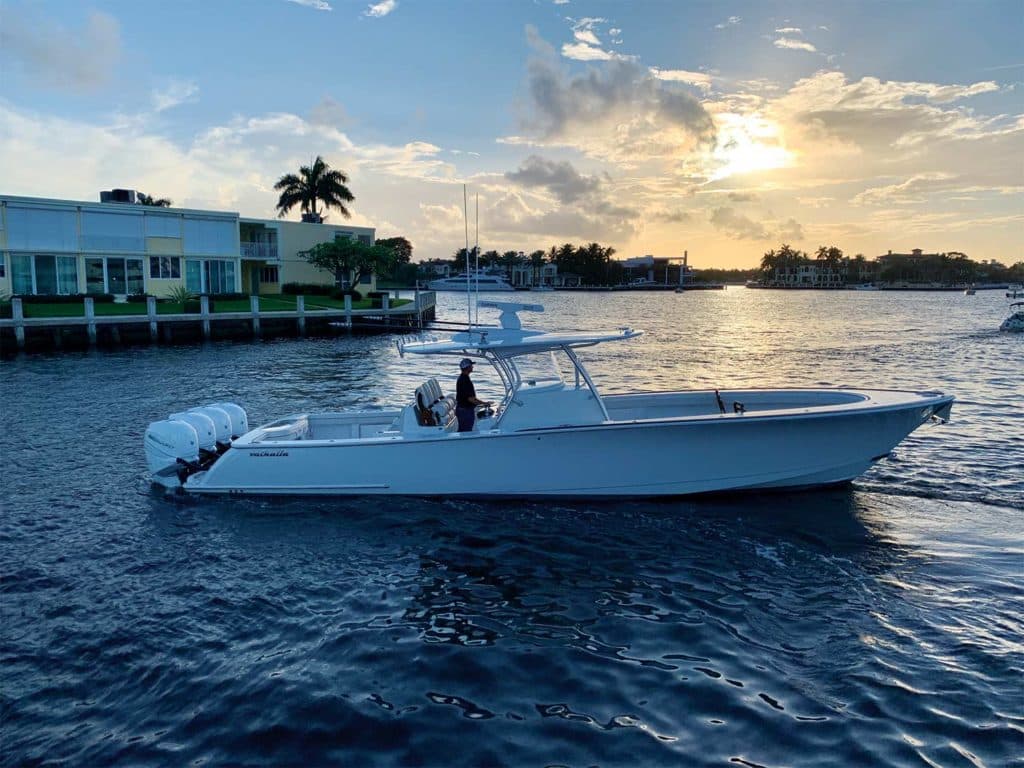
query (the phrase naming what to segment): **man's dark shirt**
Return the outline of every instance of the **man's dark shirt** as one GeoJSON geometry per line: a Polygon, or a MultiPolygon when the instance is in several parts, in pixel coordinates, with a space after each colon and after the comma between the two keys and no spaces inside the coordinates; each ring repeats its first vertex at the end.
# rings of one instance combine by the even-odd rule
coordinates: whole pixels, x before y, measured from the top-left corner
{"type": "Polygon", "coordinates": [[[475,388],[468,374],[464,372],[457,378],[456,393],[456,397],[457,407],[462,407],[469,408],[473,407],[470,398],[476,398],[475,388]]]}

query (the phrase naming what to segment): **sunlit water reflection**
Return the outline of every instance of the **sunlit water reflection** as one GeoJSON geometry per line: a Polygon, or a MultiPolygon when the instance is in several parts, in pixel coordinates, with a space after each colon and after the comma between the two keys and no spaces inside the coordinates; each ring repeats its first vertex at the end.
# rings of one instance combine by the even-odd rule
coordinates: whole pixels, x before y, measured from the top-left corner
{"type": "MultiPolygon", "coordinates": [[[[455,380],[450,360],[399,359],[391,336],[130,350],[3,361],[2,453],[0,753],[5,764],[159,764],[214,763],[408,765],[1007,765],[1024,754],[1022,680],[1024,453],[1021,371],[1024,339],[996,331],[1006,311],[1001,294],[790,293],[734,290],[689,294],[542,294],[549,311],[529,320],[547,328],[634,326],[648,331],[639,341],[593,348],[585,359],[604,390],[819,384],[942,389],[958,396],[950,425],[923,428],[849,489],[662,502],[538,504],[423,500],[180,500],[155,494],[144,479],[141,437],[147,424],[184,405],[221,400],[240,401],[256,423],[288,412],[401,402],[428,375],[455,380]]],[[[442,316],[464,318],[464,297],[442,295],[442,316]]],[[[481,391],[497,383],[479,372],[481,391]]]]}

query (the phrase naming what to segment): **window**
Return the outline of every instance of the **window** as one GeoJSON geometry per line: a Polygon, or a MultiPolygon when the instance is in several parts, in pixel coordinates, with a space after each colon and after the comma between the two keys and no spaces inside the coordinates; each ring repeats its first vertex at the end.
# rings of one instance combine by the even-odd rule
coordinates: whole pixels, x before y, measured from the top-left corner
{"type": "Polygon", "coordinates": [[[353,239],[353,232],[335,231],[334,236],[335,242],[345,240],[349,240],[353,239]]]}
{"type": "Polygon", "coordinates": [[[71,209],[25,208],[9,204],[7,208],[8,248],[15,250],[28,250],[43,249],[63,251],[78,251],[77,222],[76,211],[71,209]]]}
{"type": "Polygon", "coordinates": [[[193,293],[227,293],[235,291],[235,263],[231,261],[186,259],[186,288],[193,293]]]}
{"type": "Polygon", "coordinates": [[[145,249],[143,230],[143,217],[135,213],[83,211],[81,217],[83,250],[141,251],[145,249]]]}
{"type": "Polygon", "coordinates": [[[279,271],[278,266],[268,266],[260,268],[260,283],[271,283],[276,284],[279,280],[279,271]]]}
{"type": "Polygon", "coordinates": [[[359,284],[370,284],[372,280],[372,274],[364,274],[360,277],[359,284]]]}
{"type": "Polygon", "coordinates": [[[15,294],[72,294],[78,292],[77,258],[73,257],[36,254],[36,255],[17,254],[12,256],[12,289],[15,294]]]}
{"type": "Polygon", "coordinates": [[[184,218],[184,247],[186,252],[190,254],[200,254],[237,256],[239,252],[238,233],[238,221],[226,219],[184,218]]]}
{"type": "Polygon", "coordinates": [[[181,217],[177,215],[159,215],[146,212],[145,217],[145,236],[150,237],[181,238],[181,217]]]}
{"type": "Polygon", "coordinates": [[[143,259],[111,257],[103,258],[91,257],[85,259],[86,283],[86,292],[90,294],[110,293],[115,294],[141,294],[145,292],[143,265],[143,259]]]}
{"type": "Polygon", "coordinates": [[[0,254],[0,278],[6,278],[6,260],[4,256],[0,254]]]}
{"type": "Polygon", "coordinates": [[[180,279],[181,275],[179,257],[149,257],[150,274],[150,278],[155,279],[180,279]]]}
{"type": "Polygon", "coordinates": [[[366,245],[371,245],[371,239],[369,235],[358,235],[358,243],[366,245]]]}

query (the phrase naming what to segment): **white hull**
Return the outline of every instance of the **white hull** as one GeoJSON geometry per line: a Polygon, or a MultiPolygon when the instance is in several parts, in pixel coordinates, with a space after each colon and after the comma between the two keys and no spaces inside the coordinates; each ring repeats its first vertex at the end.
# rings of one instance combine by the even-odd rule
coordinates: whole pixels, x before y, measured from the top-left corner
{"type": "Polygon", "coordinates": [[[833,390],[750,390],[721,393],[726,402],[743,401],[748,412],[719,414],[711,392],[656,393],[604,397],[612,421],[567,427],[524,427],[515,431],[489,430],[462,433],[423,429],[417,435],[395,429],[400,410],[297,417],[271,425],[284,439],[268,439],[259,428],[240,439],[206,471],[189,476],[183,490],[201,494],[264,495],[378,495],[535,497],[646,497],[835,484],[855,479],[933,415],[947,416],[952,398],[935,393],[833,390]]]}

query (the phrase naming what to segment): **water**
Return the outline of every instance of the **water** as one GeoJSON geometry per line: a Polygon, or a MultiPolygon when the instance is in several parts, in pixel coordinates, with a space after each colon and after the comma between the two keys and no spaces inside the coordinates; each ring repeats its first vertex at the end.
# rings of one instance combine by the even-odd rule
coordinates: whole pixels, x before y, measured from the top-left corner
{"type": "MultiPolygon", "coordinates": [[[[1024,546],[1024,388],[1021,377],[1024,338],[996,331],[1007,310],[1000,295],[777,292],[731,289],[725,292],[621,295],[549,294],[533,296],[550,310],[529,320],[551,328],[631,325],[648,331],[640,340],[595,348],[585,358],[603,389],[817,384],[945,389],[958,397],[950,425],[924,427],[849,489],[660,502],[532,503],[402,500],[179,500],[154,493],[144,478],[142,436],[147,423],[183,406],[221,400],[241,402],[255,424],[289,412],[402,401],[429,374],[454,382],[452,360],[398,359],[391,337],[160,347],[3,361],[0,568],[0,761],[7,765],[180,765],[191,764],[617,766],[1024,765],[1024,546]]],[[[457,321],[466,315],[462,296],[442,295],[442,316],[457,321]]],[[[483,397],[495,381],[476,375],[483,397]]]]}

